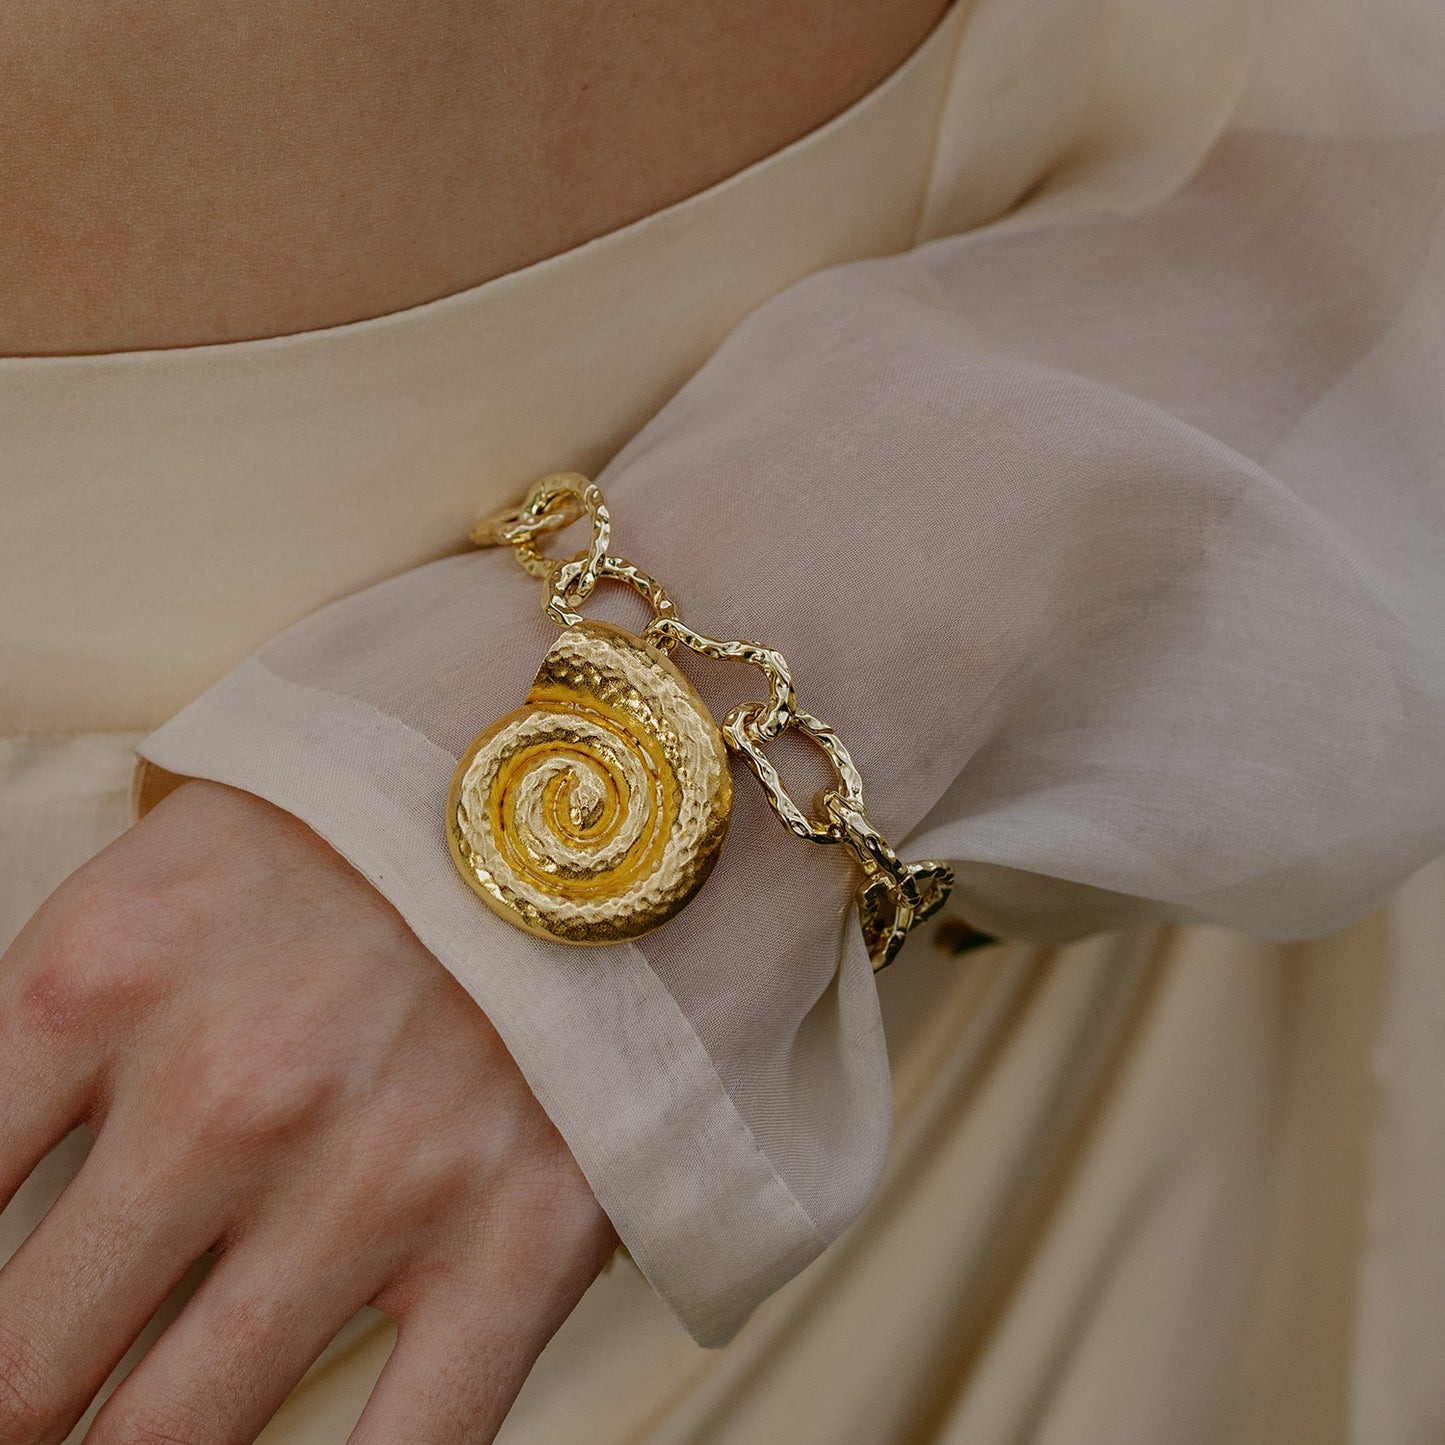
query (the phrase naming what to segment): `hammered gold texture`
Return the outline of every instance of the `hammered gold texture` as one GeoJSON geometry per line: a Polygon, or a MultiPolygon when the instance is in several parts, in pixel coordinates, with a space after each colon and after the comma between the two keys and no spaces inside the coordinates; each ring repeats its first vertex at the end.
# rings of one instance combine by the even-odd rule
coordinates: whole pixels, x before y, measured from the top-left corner
{"type": "MultiPolygon", "coordinates": [[[[708,738],[736,751],[759,780],[776,815],[797,836],[822,844],[843,844],[854,854],[865,876],[857,897],[860,924],[875,972],[894,960],[909,932],[937,912],[951,893],[955,873],[944,860],[904,863],[867,817],[861,774],[839,736],[824,721],[799,709],[790,667],[781,653],[750,641],[714,639],[686,625],[657,579],[608,549],[612,519],[600,487],[578,473],[556,473],[534,482],[522,504],[480,522],[470,534],[479,545],[510,545],[527,573],[542,580],[546,615],[579,637],[607,640],[622,647],[625,705],[590,671],[592,659],[579,654],[540,673],[528,700],[557,702],[579,687],[614,721],[624,717],[641,729],[628,732],[651,772],[602,732],[584,730],[574,716],[544,724],[526,709],[501,720],[479,738],[457,772],[447,810],[453,855],[472,887],[519,925],[572,942],[605,942],[654,927],[687,901],[712,865],[710,854],[689,889],[663,918],[613,933],[613,913],[593,896],[594,881],[605,875],[614,894],[633,888],[637,858],[669,865],[659,876],[671,878],[669,846],[646,833],[642,819],[619,812],[618,799],[653,798],[647,828],[674,806],[666,778],[683,732],[652,735],[655,720],[644,701],[650,692],[634,675],[638,652],[654,667],[680,642],[702,656],[746,662],[768,677],[770,701],[734,705],[719,730],[685,679],[669,665],[662,678],[669,703],[681,697],[685,715],[705,719],[708,738]],[[794,801],[763,749],[788,729],[799,730],[825,752],[836,782],[817,796],[822,817],[811,817],[794,801]],[[654,614],[640,638],[617,628],[587,623],[575,609],[604,577],[625,582],[651,604],[654,614]],[[586,515],[591,526],[589,547],[569,558],[553,558],[540,550],[539,538],[586,515]],[[546,762],[527,763],[547,776],[512,794],[512,757],[532,754],[546,762]],[[565,895],[572,913],[544,919],[535,897],[538,888],[548,899],[565,895]],[[488,758],[466,795],[469,758],[488,758]],[[575,773],[559,772],[555,755],[572,757],[575,773]],[[487,812],[485,789],[506,800],[487,812]]],[[[647,920],[660,901],[650,882],[634,902],[647,920]]],[[[684,789],[675,815],[696,822],[684,789]]],[[[674,783],[689,771],[672,768],[674,783]]]]}
{"type": "Polygon", "coordinates": [[[459,762],[448,799],[448,835],[454,859],[469,885],[503,918],[540,936],[575,944],[604,944],[640,935],[667,921],[691,899],[711,871],[726,836],[732,803],[726,745],[710,713],[686,679],[664,654],[623,628],[602,621],[581,621],[563,632],[545,656],[523,706],[497,720],[476,739],[459,762]]]}

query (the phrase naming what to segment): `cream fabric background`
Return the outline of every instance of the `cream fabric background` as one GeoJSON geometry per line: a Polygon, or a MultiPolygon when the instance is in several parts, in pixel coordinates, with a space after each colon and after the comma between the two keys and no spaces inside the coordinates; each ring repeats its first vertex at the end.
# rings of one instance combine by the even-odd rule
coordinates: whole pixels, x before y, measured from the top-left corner
{"type": "Polygon", "coordinates": [[[326,602],[458,548],[480,508],[504,505],[526,478],[569,465],[598,469],[652,415],[754,306],[820,266],[906,247],[914,232],[959,19],[956,15],[915,58],[863,102],[798,143],[699,195],[572,251],[449,298],[369,321],[257,342],[75,357],[0,358],[0,425],[6,526],[0,529],[0,733],[154,728],[282,628],[326,602]]]}
{"type": "MultiPolygon", "coordinates": [[[[1424,7],[1341,8],[1325,26],[1308,6],[1053,4],[958,8],[909,67],[837,123],[717,189],[581,251],[382,323],[196,352],[0,364],[19,517],[44,541],[66,502],[131,479],[98,534],[137,546],[120,577],[141,613],[95,624],[36,605],[66,580],[10,555],[0,576],[21,579],[4,658],[13,730],[148,726],[286,618],[445,548],[471,516],[542,469],[601,461],[749,306],[824,263],[939,238],[907,258],[824,274],[765,305],[606,470],[623,550],[668,577],[700,624],[781,644],[813,706],[855,743],[883,826],[964,864],[961,907],[1012,937],[1050,939],[1127,926],[1066,950],[1015,944],[965,968],[914,951],[882,985],[900,1081],[894,1167],[859,1229],[771,1301],[723,1355],[695,1355],[624,1269],[603,1280],[549,1353],[509,1427],[513,1439],[1429,1440],[1445,1416],[1423,1356],[1442,1336],[1440,1149],[1425,1108],[1439,1074],[1438,871],[1336,941],[1285,947],[1157,920],[1212,920],[1284,937],[1355,919],[1442,848],[1438,382],[1439,20],[1424,7]],[[904,710],[883,710],[855,656],[866,625],[870,668],[912,629],[939,659],[904,710]],[[780,507],[779,475],[804,497],[843,491],[855,531],[821,527],[816,506],[780,507]],[[840,577],[877,586],[873,616],[827,612],[840,577]],[[532,327],[586,300],[565,357],[532,327]],[[777,540],[748,551],[761,511],[779,516],[777,540]],[[664,286],[644,328],[630,320],[655,275],[664,286]],[[136,576],[175,587],[176,616],[136,576]],[[817,1385],[841,1355],[849,1379],[817,1385]]],[[[376,881],[492,1014],[653,1283],[702,1339],[721,1339],[864,1205],[882,1167],[890,1103],[878,1013],[846,908],[849,878],[787,837],[753,799],[710,885],[676,924],[584,973],[477,914],[438,845],[433,805],[460,745],[525,686],[548,635],[532,589],[499,558],[455,557],[310,617],[143,744],[157,763],[246,785],[301,813],[376,881]]],[[[41,789],[29,832],[63,834],[61,748],[23,743],[9,775],[41,789]]],[[[357,1346],[295,1408],[349,1409],[383,1335],[362,1322],[357,1346]]]]}

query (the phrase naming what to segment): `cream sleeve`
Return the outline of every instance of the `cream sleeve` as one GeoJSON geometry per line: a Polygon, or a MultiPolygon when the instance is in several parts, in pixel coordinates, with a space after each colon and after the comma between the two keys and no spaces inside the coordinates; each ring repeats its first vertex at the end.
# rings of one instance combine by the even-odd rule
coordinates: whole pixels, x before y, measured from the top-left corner
{"type": "MultiPolygon", "coordinates": [[[[1367,910],[1445,846],[1445,426],[1440,417],[1443,136],[1437,54],[1390,88],[1362,62],[1357,95],[1332,114],[1254,91],[1187,187],[1125,214],[1066,214],[1044,197],[1005,222],[810,277],[757,310],[602,473],[620,551],[670,585],[688,621],[710,635],[765,641],[791,659],[803,705],[839,729],[864,774],[873,819],[907,857],[946,856],[959,871],[952,911],[1003,937],[1051,940],[1150,919],[1205,920],[1280,939],[1328,932],[1367,910]]],[[[552,945],[509,928],[459,880],[446,849],[441,808],[457,757],[479,729],[519,703],[555,630],[509,554],[482,551],[420,567],[308,616],[143,742],[153,765],[246,788],[301,816],[371,880],[490,1015],[641,1268],[699,1341],[725,1342],[755,1305],[839,1235],[872,1194],[888,1149],[890,1091],[873,981],[849,903],[856,878],[845,857],[786,834],[741,768],[731,833],[714,875],[678,919],[635,942],[586,951],[552,945]]],[[[715,712],[758,692],[752,670],[682,660],[715,712]]],[[[599,592],[595,614],[637,624],[628,599],[599,592]]],[[[1261,65],[1279,38],[1265,25],[1261,65]]]]}

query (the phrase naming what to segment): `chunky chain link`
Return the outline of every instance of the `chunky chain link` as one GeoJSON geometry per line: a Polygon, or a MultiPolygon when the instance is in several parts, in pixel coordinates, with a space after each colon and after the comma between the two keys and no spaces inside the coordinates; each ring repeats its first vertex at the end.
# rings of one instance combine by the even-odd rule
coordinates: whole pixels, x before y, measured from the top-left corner
{"type": "Polygon", "coordinates": [[[722,736],[760,782],[775,814],[794,835],[821,844],[843,844],[853,853],[865,876],[857,895],[860,920],[875,972],[893,960],[910,930],[939,910],[953,885],[953,870],[944,862],[904,863],[867,818],[862,778],[841,738],[824,721],[798,708],[790,667],[780,652],[749,641],[712,639],[683,622],[672,599],[656,580],[624,558],[610,554],[611,519],[600,487],[578,473],[557,473],[535,482],[523,504],[479,522],[470,535],[475,545],[510,545],[527,573],[542,582],[544,612],[562,627],[574,626],[583,619],[577,610],[604,577],[630,585],[654,611],[640,637],[663,652],[672,652],[678,643],[707,658],[742,661],[760,669],[769,684],[769,701],[747,701],[730,708],[721,725],[722,736]],[[805,812],[791,796],[764,748],[791,728],[814,742],[833,769],[834,782],[815,798],[816,817],[805,812]],[[550,558],[540,548],[546,535],[584,517],[591,519],[591,537],[587,549],[567,558],[550,558]]]}

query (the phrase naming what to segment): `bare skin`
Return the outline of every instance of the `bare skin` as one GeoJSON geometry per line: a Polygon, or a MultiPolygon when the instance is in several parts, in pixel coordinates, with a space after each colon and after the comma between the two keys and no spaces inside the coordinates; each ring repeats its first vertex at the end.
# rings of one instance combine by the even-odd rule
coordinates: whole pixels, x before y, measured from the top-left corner
{"type": "MultiPolygon", "coordinates": [[[[372,888],[301,823],[258,799],[217,785],[191,781],[56,891],[0,961],[0,1206],[69,1128],[85,1123],[98,1141],[82,1172],[0,1275],[0,1445],[58,1443],[173,1284],[208,1249],[220,1256],[197,1295],[101,1412],[90,1441],[220,1445],[250,1441],[342,1324],[367,1302],[397,1318],[399,1345],[352,1439],[354,1445],[487,1445],[539,1352],[617,1244],[611,1225],[487,1019],[372,888]]],[[[899,64],[945,7],[945,0],[617,0],[540,5],[514,0],[263,0],[244,6],[34,0],[0,12],[0,354],[64,354],[223,342],[338,324],[442,296],[585,240],[709,184],[823,122],[899,64]]]]}
{"type": "Polygon", "coordinates": [[[432,0],[250,0],[244,5],[143,0],[97,5],[68,0],[32,0],[0,9],[0,355],[181,346],[287,333],[377,315],[459,290],[612,229],[708,185],[817,126],[896,67],[945,9],[945,0],[432,0]]]}
{"type": "Polygon", "coordinates": [[[22,1445],[61,1441],[140,1329],[193,1261],[209,1248],[220,1258],[178,1319],[100,1412],[89,1442],[250,1442],[340,1327],[368,1302],[399,1321],[398,1344],[352,1442],[489,1442],[538,1353],[616,1246],[616,1236],[567,1150],[484,1015],[375,891],[302,823],[253,796],[211,783],[189,781],[54,892],[0,962],[0,1205],[65,1131],[85,1123],[98,1139],[80,1174],[0,1274],[0,1443],[22,1445]]]}

